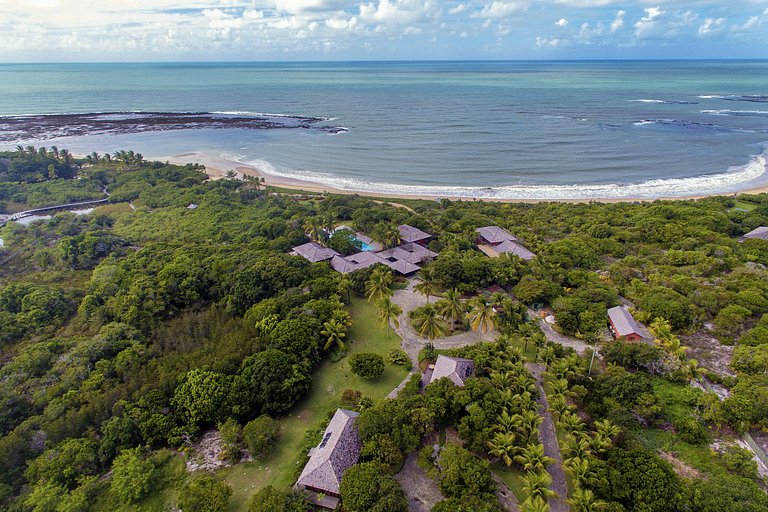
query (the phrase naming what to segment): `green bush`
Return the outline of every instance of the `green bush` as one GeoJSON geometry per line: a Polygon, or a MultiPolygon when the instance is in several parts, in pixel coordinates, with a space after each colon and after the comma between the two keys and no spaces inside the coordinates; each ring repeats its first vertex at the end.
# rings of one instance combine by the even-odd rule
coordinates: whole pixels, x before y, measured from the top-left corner
{"type": "Polygon", "coordinates": [[[185,512],[224,512],[227,508],[228,502],[232,492],[231,487],[209,475],[202,475],[193,478],[184,485],[180,492],[179,507],[185,512]]]}
{"type": "Polygon", "coordinates": [[[280,432],[278,422],[267,415],[262,415],[245,425],[243,429],[243,439],[252,456],[257,459],[264,458],[274,446],[279,438],[280,432]]]}
{"type": "Polygon", "coordinates": [[[381,376],[384,371],[385,366],[383,357],[377,354],[369,353],[358,353],[350,356],[350,365],[352,372],[364,378],[372,379],[381,376]]]}
{"type": "Polygon", "coordinates": [[[673,425],[679,438],[685,442],[694,445],[702,445],[707,444],[712,440],[708,430],[697,419],[689,417],[675,421],[673,425]]]}
{"type": "Polygon", "coordinates": [[[394,348],[389,351],[387,358],[391,364],[402,366],[409,370],[412,368],[412,363],[409,357],[406,352],[398,348],[394,348]]]}

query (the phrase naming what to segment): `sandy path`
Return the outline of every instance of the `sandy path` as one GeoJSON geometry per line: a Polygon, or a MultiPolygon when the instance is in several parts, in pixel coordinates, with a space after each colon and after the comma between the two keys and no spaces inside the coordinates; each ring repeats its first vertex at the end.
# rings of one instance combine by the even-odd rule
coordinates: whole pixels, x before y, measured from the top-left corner
{"type": "Polygon", "coordinates": [[[550,512],[568,512],[570,509],[566,502],[567,496],[567,484],[562,465],[562,460],[554,422],[550,413],[546,396],[542,383],[542,375],[545,369],[541,365],[527,362],[526,367],[536,379],[536,385],[540,395],[539,400],[539,413],[544,419],[539,428],[540,440],[544,446],[545,454],[556,461],[546,468],[552,479],[551,489],[557,493],[557,498],[549,498],[550,512]]]}
{"type": "MultiPolygon", "coordinates": [[[[402,308],[403,312],[398,318],[400,326],[394,329],[402,339],[402,348],[409,356],[415,368],[418,368],[418,354],[427,340],[421,337],[412,326],[408,317],[409,312],[427,303],[426,297],[414,291],[413,287],[417,283],[417,279],[411,279],[406,289],[396,290],[391,300],[402,308]]],[[[479,337],[475,332],[466,332],[433,340],[434,348],[443,349],[459,348],[477,343],[481,341],[493,341],[497,334],[496,330],[479,337]]],[[[430,301],[434,302],[437,298],[431,296],[430,301]]]]}

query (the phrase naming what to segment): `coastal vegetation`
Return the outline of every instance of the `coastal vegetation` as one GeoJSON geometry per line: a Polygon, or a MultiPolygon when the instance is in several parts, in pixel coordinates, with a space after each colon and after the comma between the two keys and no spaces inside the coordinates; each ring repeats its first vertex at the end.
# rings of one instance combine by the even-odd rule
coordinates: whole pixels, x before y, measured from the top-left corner
{"type": "MultiPolygon", "coordinates": [[[[260,180],[209,179],[201,167],[149,162],[129,151],[81,159],[61,150],[22,148],[0,155],[0,200],[9,211],[108,196],[108,203],[83,216],[64,211],[29,226],[10,221],[0,231],[0,505],[5,511],[136,510],[307,510],[309,505],[290,488],[337,406],[355,410],[362,447],[361,459],[341,482],[343,510],[407,510],[408,488],[396,478],[411,456],[441,496],[433,510],[501,510],[499,481],[508,487],[524,510],[544,510],[557,500],[574,510],[643,511],[765,511],[765,471],[739,442],[745,433],[764,446],[768,415],[768,241],[738,238],[768,221],[768,195],[727,197],[642,203],[536,204],[402,200],[406,208],[351,195],[292,196],[265,188],[260,180]],[[430,249],[440,254],[412,280],[419,307],[405,308],[398,296],[410,283],[381,264],[345,275],[288,253],[326,228],[344,224],[393,246],[398,225],[406,223],[431,233],[430,249]],[[489,258],[475,248],[476,227],[501,225],[538,255],[529,262],[513,256],[489,258]],[[462,388],[443,378],[422,391],[420,374],[438,353],[473,360],[477,371],[462,388]],[[649,342],[608,341],[606,309],[625,304],[648,329],[649,342]],[[407,338],[411,332],[429,344],[418,359],[407,338]],[[213,434],[215,457],[201,457],[201,444],[213,434]],[[462,336],[468,341],[439,350],[434,344],[462,336]],[[555,320],[551,326],[532,310],[541,308],[555,320]]],[[[325,238],[341,252],[356,252],[355,243],[344,230],[325,238]]]]}

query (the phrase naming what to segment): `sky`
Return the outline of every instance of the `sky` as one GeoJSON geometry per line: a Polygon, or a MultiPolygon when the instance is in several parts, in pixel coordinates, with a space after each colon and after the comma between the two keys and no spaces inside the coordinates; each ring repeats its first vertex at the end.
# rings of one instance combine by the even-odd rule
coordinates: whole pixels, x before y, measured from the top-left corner
{"type": "Polygon", "coordinates": [[[655,59],[768,58],[768,0],[640,0],[632,2],[613,0],[427,0],[135,0],[0,0],[0,62],[135,61],[232,61],[497,59],[655,59]]]}

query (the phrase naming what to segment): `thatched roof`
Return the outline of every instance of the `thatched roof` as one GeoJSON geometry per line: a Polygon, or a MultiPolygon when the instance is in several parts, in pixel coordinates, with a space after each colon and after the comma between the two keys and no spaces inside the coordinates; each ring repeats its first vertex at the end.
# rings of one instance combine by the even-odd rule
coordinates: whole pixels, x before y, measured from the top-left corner
{"type": "Polygon", "coordinates": [[[343,473],[358,461],[361,449],[361,443],[359,435],[354,423],[358,413],[338,408],[324,433],[321,443],[310,452],[311,455],[296,484],[309,488],[338,495],[343,473]]]}
{"type": "Polygon", "coordinates": [[[474,373],[474,362],[468,359],[451,357],[442,355],[438,355],[430,381],[430,383],[442,378],[449,378],[452,382],[458,386],[463,386],[466,379],[474,373]]]}
{"type": "Polygon", "coordinates": [[[483,240],[492,245],[507,241],[516,241],[517,238],[498,226],[486,226],[475,229],[476,231],[483,240]]]}
{"type": "Polygon", "coordinates": [[[513,254],[524,260],[530,260],[534,258],[535,254],[523,246],[516,242],[510,240],[506,240],[492,247],[494,251],[500,254],[513,254]]]}
{"type": "Polygon", "coordinates": [[[315,242],[309,242],[293,248],[293,253],[303,257],[311,262],[317,262],[329,260],[335,256],[339,256],[339,253],[332,249],[321,246],[315,242]]]}
{"type": "Polygon", "coordinates": [[[744,238],[751,239],[757,239],[768,240],[768,227],[761,226],[743,235],[744,238]]]}
{"type": "Polygon", "coordinates": [[[411,243],[423,241],[431,238],[431,235],[417,228],[413,227],[409,225],[401,225],[398,227],[400,234],[400,238],[402,242],[411,243]]]}

